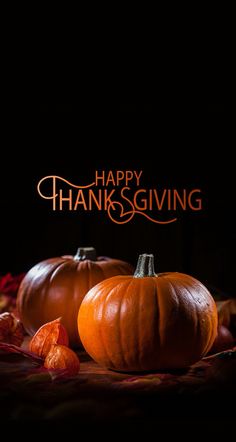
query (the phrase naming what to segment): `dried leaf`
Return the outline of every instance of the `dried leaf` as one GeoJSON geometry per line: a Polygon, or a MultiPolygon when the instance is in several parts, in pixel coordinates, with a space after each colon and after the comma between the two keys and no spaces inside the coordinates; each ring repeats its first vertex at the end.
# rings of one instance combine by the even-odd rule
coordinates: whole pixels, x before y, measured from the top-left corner
{"type": "Polygon", "coordinates": [[[22,349],[22,348],[15,345],[6,343],[0,342],[0,355],[1,353],[8,354],[19,354],[23,356],[32,360],[33,361],[39,363],[37,364],[41,364],[43,363],[43,359],[40,357],[29,351],[25,350],[22,349]]]}
{"type": "Polygon", "coordinates": [[[9,312],[5,312],[5,313],[0,314],[0,342],[7,342],[5,343],[13,344],[19,346],[22,344],[24,337],[23,327],[21,323],[13,314],[9,312]]]}

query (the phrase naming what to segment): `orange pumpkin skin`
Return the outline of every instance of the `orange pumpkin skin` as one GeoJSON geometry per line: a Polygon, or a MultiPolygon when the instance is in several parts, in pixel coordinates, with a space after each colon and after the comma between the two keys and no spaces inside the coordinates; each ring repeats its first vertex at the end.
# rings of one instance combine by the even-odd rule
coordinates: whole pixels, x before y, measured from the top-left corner
{"type": "Polygon", "coordinates": [[[101,365],[117,371],[138,371],[175,369],[186,367],[197,361],[205,355],[211,347],[216,336],[217,330],[217,312],[215,302],[203,284],[189,275],[178,273],[163,273],[153,276],[116,276],[100,283],[90,290],[83,300],[78,317],[78,326],[80,337],[84,347],[91,357],[101,365]]]}
{"type": "MultiPolygon", "coordinates": [[[[20,286],[17,297],[17,305],[24,328],[30,335],[34,335],[37,330],[44,324],[61,316],[61,322],[67,330],[71,346],[80,346],[81,344],[78,334],[77,323],[77,317],[79,308],[84,296],[89,290],[93,286],[104,279],[119,274],[132,274],[132,266],[124,261],[101,257],[96,260],[87,259],[90,255],[89,248],[84,249],[79,249],[75,257],[71,256],[59,257],[45,260],[36,265],[27,273],[20,286]]],[[[93,252],[91,257],[95,258],[93,252]]]]}

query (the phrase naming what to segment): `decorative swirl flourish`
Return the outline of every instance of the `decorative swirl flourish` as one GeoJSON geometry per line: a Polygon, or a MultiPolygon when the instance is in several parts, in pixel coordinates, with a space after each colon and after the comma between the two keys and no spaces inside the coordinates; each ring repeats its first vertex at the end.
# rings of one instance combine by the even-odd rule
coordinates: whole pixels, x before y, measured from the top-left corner
{"type": "Polygon", "coordinates": [[[124,191],[129,190],[131,189],[128,187],[124,187],[121,191],[121,195],[124,200],[126,200],[131,207],[131,210],[129,210],[125,212],[124,206],[121,202],[115,201],[110,202],[109,207],[108,205],[107,212],[109,217],[114,223],[119,224],[124,224],[128,222],[133,218],[135,214],[139,214],[145,216],[148,220],[158,224],[169,224],[174,222],[178,219],[177,218],[173,218],[169,220],[165,221],[160,221],[153,218],[146,213],[136,209],[133,203],[124,195],[124,191]],[[121,217],[118,219],[124,218],[122,217],[129,216],[125,220],[121,221],[117,219],[112,215],[111,210],[115,211],[113,205],[118,205],[121,209],[119,217],[121,217]]]}
{"type": "MultiPolygon", "coordinates": [[[[123,204],[117,201],[112,201],[114,202],[110,203],[107,209],[107,212],[109,217],[114,223],[119,224],[124,224],[128,222],[133,218],[135,214],[135,211],[134,206],[132,211],[124,212],[124,209],[123,204]],[[121,221],[119,221],[112,216],[111,211],[113,205],[117,205],[121,207],[121,209],[120,218],[121,218],[127,215],[130,215],[128,219],[121,221]]],[[[114,207],[113,210],[114,212],[114,207]]],[[[132,203],[131,204],[132,206],[132,203]]]]}
{"type": "Polygon", "coordinates": [[[56,183],[56,179],[63,181],[72,187],[80,189],[83,189],[93,187],[95,184],[95,182],[92,183],[87,185],[83,186],[76,185],[70,182],[62,177],[54,175],[50,175],[50,176],[43,177],[39,182],[37,186],[38,193],[39,193],[41,197],[46,199],[50,199],[53,197],[47,197],[41,193],[40,188],[41,185],[43,181],[47,180],[48,178],[52,178],[53,180],[53,188],[56,183]]]}
{"type": "Polygon", "coordinates": [[[137,210],[134,209],[131,211],[124,212],[124,210],[123,205],[119,202],[115,201],[115,203],[113,200],[112,204],[109,205],[107,210],[109,217],[114,223],[119,224],[124,224],[128,222],[133,218],[135,214],[139,214],[145,216],[148,220],[153,222],[157,224],[169,224],[174,222],[177,221],[177,217],[171,219],[166,221],[163,221],[157,220],[153,218],[144,212],[137,210]],[[122,218],[125,216],[126,216],[130,215],[128,219],[121,221],[118,220],[114,218],[111,213],[112,205],[117,205],[121,206],[121,212],[119,216],[122,218]]]}

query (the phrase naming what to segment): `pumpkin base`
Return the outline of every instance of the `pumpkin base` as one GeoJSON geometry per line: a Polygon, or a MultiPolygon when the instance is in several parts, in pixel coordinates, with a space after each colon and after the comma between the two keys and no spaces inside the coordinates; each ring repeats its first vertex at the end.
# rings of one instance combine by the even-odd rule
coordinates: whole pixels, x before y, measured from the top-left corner
{"type": "Polygon", "coordinates": [[[170,373],[182,375],[188,372],[190,365],[187,366],[183,368],[161,369],[150,369],[144,370],[120,369],[116,369],[107,367],[103,367],[111,371],[116,373],[120,373],[134,375],[141,375],[161,373],[165,374],[166,373],[170,373]]]}

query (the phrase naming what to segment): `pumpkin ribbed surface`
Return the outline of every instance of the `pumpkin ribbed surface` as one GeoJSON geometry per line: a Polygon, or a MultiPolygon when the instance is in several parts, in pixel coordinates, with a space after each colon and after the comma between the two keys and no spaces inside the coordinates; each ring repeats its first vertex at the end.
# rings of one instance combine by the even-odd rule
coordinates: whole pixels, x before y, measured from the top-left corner
{"type": "Polygon", "coordinates": [[[27,274],[23,280],[18,291],[17,304],[22,322],[26,331],[32,336],[42,324],[49,322],[61,316],[61,322],[65,326],[69,336],[70,346],[81,345],[78,334],[77,323],[77,316],[80,305],[88,290],[102,280],[118,274],[128,274],[132,273],[132,268],[129,264],[119,260],[111,259],[99,259],[95,261],[87,259],[81,261],[72,257],[62,257],[49,259],[42,262],[33,267],[27,274]]]}
{"type": "Polygon", "coordinates": [[[186,367],[203,357],[211,347],[216,335],[217,325],[217,315],[215,303],[209,292],[203,284],[189,275],[174,272],[145,277],[121,276],[115,276],[100,283],[90,290],[82,302],[78,317],[78,325],[80,337],[86,350],[95,361],[104,366],[118,371],[141,371],[161,369],[173,369],[186,367]]]}

